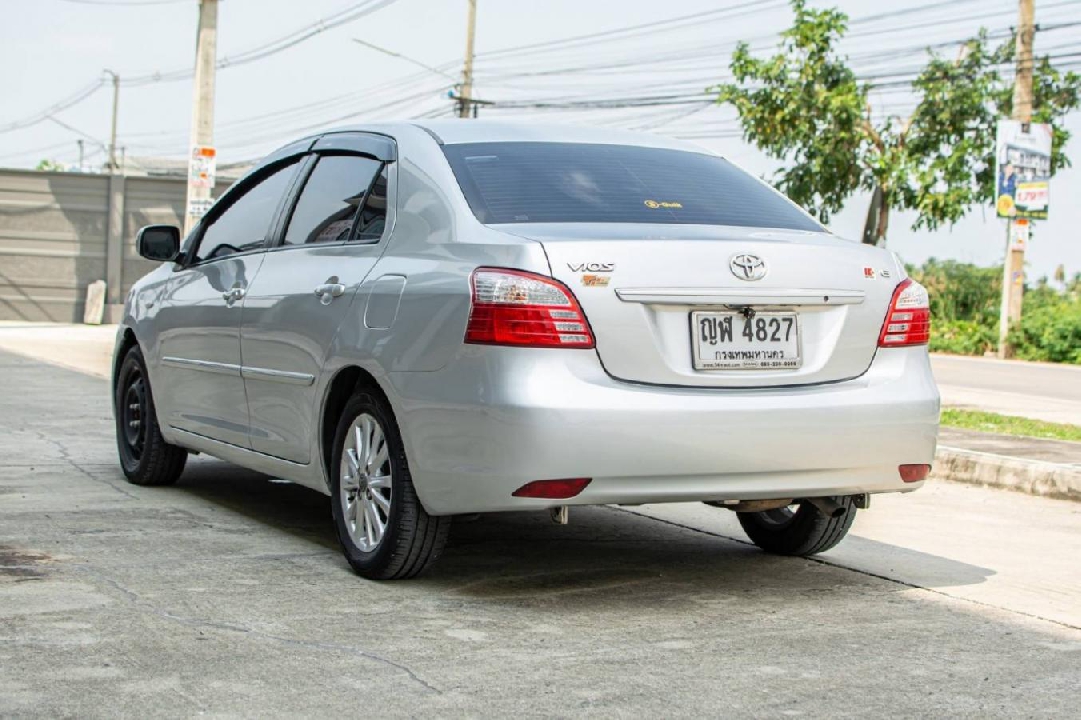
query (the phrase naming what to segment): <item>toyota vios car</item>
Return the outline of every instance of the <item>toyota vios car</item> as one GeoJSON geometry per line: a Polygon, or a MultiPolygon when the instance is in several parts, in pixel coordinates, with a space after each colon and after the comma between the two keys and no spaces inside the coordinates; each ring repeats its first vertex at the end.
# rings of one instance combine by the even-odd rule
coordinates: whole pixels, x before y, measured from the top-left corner
{"type": "Polygon", "coordinates": [[[697,146],[643,134],[469,120],[375,125],[306,137],[270,155],[222,196],[182,244],[174,226],[146,226],[136,240],[141,255],[164,263],[132,287],[116,341],[114,391],[119,453],[124,472],[137,485],[176,482],[189,452],[201,452],[328,493],[344,553],[357,572],[369,578],[409,578],[440,555],[453,515],[538,509],[565,523],[570,505],[703,501],[735,511],[752,541],[769,552],[802,555],[824,551],[839,542],[871,494],[913,490],[925,481],[935,449],[940,404],[928,360],[928,295],[887,251],[839,239],[764,183],[697,146]]]}

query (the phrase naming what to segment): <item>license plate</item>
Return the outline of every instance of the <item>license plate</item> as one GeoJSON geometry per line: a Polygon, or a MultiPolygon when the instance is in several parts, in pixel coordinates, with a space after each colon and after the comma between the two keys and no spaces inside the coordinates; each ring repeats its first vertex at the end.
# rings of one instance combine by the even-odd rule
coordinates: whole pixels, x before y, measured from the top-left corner
{"type": "Polygon", "coordinates": [[[691,328],[693,340],[693,367],[699,370],[758,369],[794,369],[801,367],[801,360],[798,317],[796,312],[757,312],[750,318],[739,312],[691,312],[691,328]]]}

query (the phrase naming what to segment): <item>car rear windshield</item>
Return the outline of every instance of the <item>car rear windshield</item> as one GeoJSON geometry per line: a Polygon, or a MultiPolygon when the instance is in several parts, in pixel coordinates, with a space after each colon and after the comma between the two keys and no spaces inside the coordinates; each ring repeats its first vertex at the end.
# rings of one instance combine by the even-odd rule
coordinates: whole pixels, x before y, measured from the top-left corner
{"type": "Polygon", "coordinates": [[[722,158],[704,153],[624,145],[542,142],[494,142],[445,145],[443,149],[474,214],[483,223],[646,223],[719,225],[821,231],[822,227],[774,191],[722,158]]]}

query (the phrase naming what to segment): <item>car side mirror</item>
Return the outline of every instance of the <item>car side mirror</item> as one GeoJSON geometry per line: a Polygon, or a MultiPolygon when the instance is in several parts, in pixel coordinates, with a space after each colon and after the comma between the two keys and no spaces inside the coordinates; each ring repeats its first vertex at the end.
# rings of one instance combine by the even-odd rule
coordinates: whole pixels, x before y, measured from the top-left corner
{"type": "Polygon", "coordinates": [[[180,230],[176,226],[166,225],[148,225],[139,230],[136,240],[137,253],[143,258],[154,261],[166,262],[174,260],[178,257],[180,249],[180,230]]]}

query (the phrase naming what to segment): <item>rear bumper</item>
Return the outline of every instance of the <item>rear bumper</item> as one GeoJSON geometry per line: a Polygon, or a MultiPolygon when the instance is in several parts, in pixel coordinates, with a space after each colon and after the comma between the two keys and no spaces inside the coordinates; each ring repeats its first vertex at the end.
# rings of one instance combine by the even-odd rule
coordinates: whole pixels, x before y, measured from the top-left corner
{"type": "Polygon", "coordinates": [[[925,347],[880,350],[866,374],[854,380],[812,387],[723,390],[644,386],[614,380],[604,372],[594,351],[521,349],[473,346],[439,372],[390,373],[388,390],[400,424],[417,493],[429,512],[439,514],[537,509],[564,504],[641,503],[731,499],[738,500],[906,491],[920,486],[901,482],[897,465],[933,462],[938,424],[939,400],[925,347]],[[512,497],[513,491],[531,480],[592,477],[593,481],[579,496],[568,500],[544,500],[512,497]]]}

